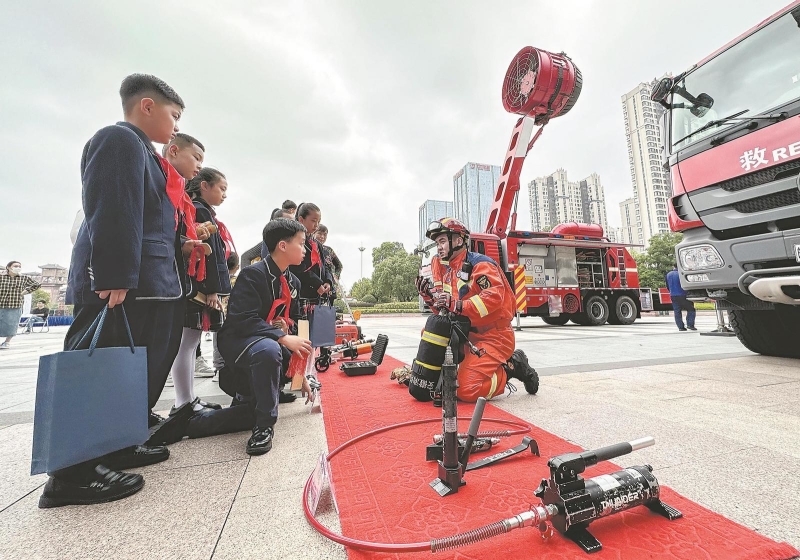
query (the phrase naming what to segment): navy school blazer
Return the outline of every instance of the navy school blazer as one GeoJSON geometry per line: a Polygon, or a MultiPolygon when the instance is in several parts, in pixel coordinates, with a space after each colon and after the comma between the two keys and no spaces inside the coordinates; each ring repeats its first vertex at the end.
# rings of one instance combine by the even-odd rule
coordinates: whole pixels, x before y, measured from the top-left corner
{"type": "Polygon", "coordinates": [[[166,177],[150,141],[142,131],[130,123],[120,122],[98,131],[85,146],[81,160],[82,198],[85,219],[79,230],[72,254],[69,273],[67,303],[84,304],[100,304],[104,302],[94,292],[100,290],[129,289],[127,300],[177,300],[184,295],[176,254],[180,255],[180,242],[175,220],[175,209],[166,193],[166,177]]]}
{"type": "Polygon", "coordinates": [[[227,364],[235,364],[244,352],[257,341],[266,338],[276,341],[286,334],[282,330],[266,322],[275,300],[282,296],[281,275],[286,276],[291,295],[290,318],[295,322],[299,317],[299,306],[297,298],[300,287],[298,279],[288,270],[282,273],[269,255],[267,258],[243,269],[237,277],[228,302],[228,312],[224,323],[217,336],[218,348],[227,364]]]}
{"type": "MultiPolygon", "coordinates": [[[[231,291],[230,276],[225,255],[226,247],[221,235],[217,232],[210,236],[206,241],[212,248],[212,254],[206,257],[206,278],[200,282],[190,279],[191,282],[195,282],[197,291],[206,294],[216,293],[221,296],[229,295],[231,291]]],[[[216,225],[215,213],[203,199],[198,199],[193,201],[196,212],[196,222],[200,224],[210,221],[216,225]]]]}

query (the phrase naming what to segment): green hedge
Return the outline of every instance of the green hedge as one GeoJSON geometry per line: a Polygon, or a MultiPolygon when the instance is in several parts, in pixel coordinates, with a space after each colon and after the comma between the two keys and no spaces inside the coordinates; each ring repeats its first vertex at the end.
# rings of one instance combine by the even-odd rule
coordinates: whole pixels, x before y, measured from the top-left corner
{"type": "Polygon", "coordinates": [[[396,302],[380,303],[373,306],[377,309],[399,309],[418,310],[419,306],[418,302],[413,301],[411,302],[396,302]]]}
{"type": "Polygon", "coordinates": [[[379,314],[394,314],[415,313],[419,313],[419,309],[418,307],[414,309],[379,309],[375,308],[363,309],[360,310],[362,315],[379,314]]]}

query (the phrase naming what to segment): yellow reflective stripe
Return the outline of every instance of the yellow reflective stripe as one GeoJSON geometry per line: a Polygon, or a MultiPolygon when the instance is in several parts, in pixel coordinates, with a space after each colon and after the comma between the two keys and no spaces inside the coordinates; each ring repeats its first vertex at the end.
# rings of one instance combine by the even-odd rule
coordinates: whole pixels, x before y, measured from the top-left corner
{"type": "Polygon", "coordinates": [[[415,359],[415,363],[426,368],[437,371],[442,369],[440,365],[439,367],[424,363],[420,361],[415,359]]]}
{"type": "Polygon", "coordinates": [[[491,378],[491,385],[490,390],[487,396],[487,400],[491,399],[494,395],[495,391],[497,390],[498,380],[497,373],[494,373],[491,378]]]}
{"type": "Polygon", "coordinates": [[[479,295],[474,295],[469,299],[477,309],[481,317],[485,317],[489,312],[479,295]]]}
{"type": "Polygon", "coordinates": [[[443,285],[443,282],[439,281],[435,281],[433,285],[436,287],[439,287],[443,285]]]}
{"type": "Polygon", "coordinates": [[[467,283],[460,279],[459,279],[457,283],[457,286],[459,290],[464,286],[468,284],[467,283]]]}
{"type": "Polygon", "coordinates": [[[444,292],[452,294],[452,286],[449,284],[444,284],[443,287],[444,292]]]}
{"type": "Polygon", "coordinates": [[[422,339],[430,343],[441,346],[445,347],[449,344],[449,339],[445,337],[427,331],[423,331],[422,339]]]}

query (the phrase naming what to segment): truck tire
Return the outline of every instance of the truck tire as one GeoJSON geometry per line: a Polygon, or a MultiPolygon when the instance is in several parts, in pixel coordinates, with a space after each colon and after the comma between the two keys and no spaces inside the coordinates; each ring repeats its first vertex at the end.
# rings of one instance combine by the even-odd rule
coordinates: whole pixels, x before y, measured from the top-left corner
{"type": "Polygon", "coordinates": [[[637,308],[633,298],[623,295],[614,300],[613,310],[610,314],[608,320],[608,324],[623,325],[629,325],[635,322],[637,314],[637,308]]]}
{"type": "Polygon", "coordinates": [[[730,325],[743,345],[751,351],[764,355],[791,358],[800,358],[800,348],[797,344],[796,336],[800,329],[800,308],[786,305],[776,304],[776,308],[772,310],[729,310],[730,325]]]}
{"type": "Polygon", "coordinates": [[[549,325],[556,326],[562,326],[566,324],[570,319],[570,314],[562,314],[558,316],[543,316],[541,317],[544,322],[549,325]]]}
{"type": "Polygon", "coordinates": [[[605,299],[597,295],[595,295],[588,298],[584,303],[584,312],[588,320],[588,324],[592,326],[599,326],[605,324],[609,317],[609,307],[605,299]]]}

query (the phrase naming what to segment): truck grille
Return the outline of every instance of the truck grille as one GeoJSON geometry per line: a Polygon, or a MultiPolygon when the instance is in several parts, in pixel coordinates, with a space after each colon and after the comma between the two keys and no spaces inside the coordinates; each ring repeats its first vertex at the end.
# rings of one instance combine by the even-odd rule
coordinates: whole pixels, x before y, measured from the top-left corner
{"type": "Polygon", "coordinates": [[[709,187],[718,187],[730,192],[734,192],[753,187],[800,174],[800,160],[795,160],[761,170],[712,185],[709,187]]]}
{"type": "Polygon", "coordinates": [[[755,198],[732,205],[737,212],[748,214],[778,208],[795,204],[800,204],[800,190],[794,189],[755,198]]]}

